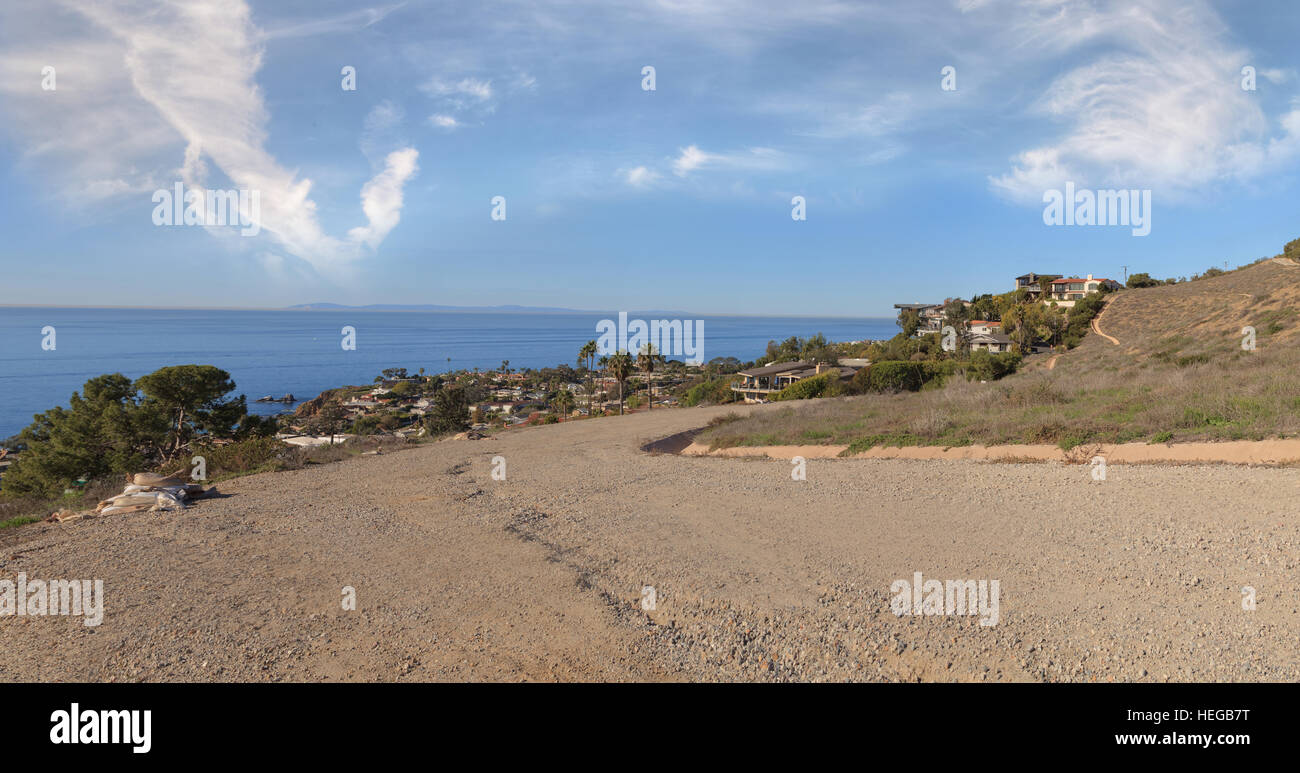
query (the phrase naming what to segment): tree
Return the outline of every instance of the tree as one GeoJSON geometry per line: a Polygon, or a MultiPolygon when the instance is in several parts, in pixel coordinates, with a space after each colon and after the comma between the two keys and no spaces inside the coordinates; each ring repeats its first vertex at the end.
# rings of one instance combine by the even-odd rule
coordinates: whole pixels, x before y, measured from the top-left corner
{"type": "Polygon", "coordinates": [[[416,393],[418,389],[415,383],[408,381],[401,381],[391,388],[390,393],[399,398],[404,398],[416,393]]]}
{"type": "Polygon", "coordinates": [[[562,421],[564,416],[568,415],[574,405],[575,401],[573,394],[566,388],[561,388],[552,400],[552,405],[560,416],[562,421]]]}
{"type": "Polygon", "coordinates": [[[432,435],[438,435],[464,431],[469,428],[469,400],[464,388],[458,385],[446,385],[434,397],[433,407],[424,420],[427,431],[432,435]]]}
{"type": "Polygon", "coordinates": [[[1016,343],[1018,351],[1024,352],[1028,345],[1027,338],[1030,334],[1025,323],[1026,319],[1025,307],[1017,305],[1009,308],[1003,312],[1001,320],[1003,333],[1007,335],[1016,343]]]}
{"type": "Polygon", "coordinates": [[[1135,273],[1129,276],[1126,282],[1127,288],[1144,288],[1158,286],[1162,284],[1162,282],[1151,277],[1149,273],[1143,272],[1141,273],[1135,273]]]}
{"type": "Polygon", "coordinates": [[[619,390],[620,416],[623,412],[625,385],[634,370],[633,358],[624,350],[620,350],[613,355],[608,357],[608,368],[611,375],[619,384],[619,390]]]}
{"type": "MultiPolygon", "coordinates": [[[[337,435],[345,432],[352,423],[346,411],[338,401],[329,401],[324,403],[316,413],[304,422],[304,429],[311,435],[328,435],[330,440],[332,446],[337,435]]],[[[358,420],[357,424],[361,424],[361,429],[374,430],[369,423],[358,420]]],[[[374,423],[378,425],[378,418],[374,423]]]]}
{"type": "Polygon", "coordinates": [[[4,491],[44,496],[55,496],[80,477],[86,479],[149,469],[173,458],[191,438],[202,433],[223,437],[264,435],[275,431],[275,421],[246,416],[245,398],[223,399],[235,386],[226,372],[211,366],[185,365],[162,369],[132,382],[121,374],[108,374],[89,379],[80,393],[73,392],[67,408],[55,408],[34,417],[35,421],[18,435],[26,449],[5,474],[4,491]]]}
{"type": "Polygon", "coordinates": [[[898,316],[898,324],[906,337],[910,338],[914,336],[919,328],[921,323],[919,312],[914,309],[906,308],[901,310],[898,316]]]}
{"type": "Polygon", "coordinates": [[[803,360],[807,360],[815,363],[838,364],[838,356],[835,348],[822,333],[818,333],[802,342],[799,357],[803,360]]]}
{"type": "Polygon", "coordinates": [[[586,379],[588,398],[588,415],[592,415],[592,401],[594,394],[591,384],[591,373],[592,361],[598,352],[598,347],[595,340],[591,340],[581,347],[579,353],[579,360],[584,365],[586,372],[586,379]]]}
{"type": "Polygon", "coordinates": [[[1296,239],[1289,242],[1284,245],[1283,255],[1291,260],[1300,261],[1300,239],[1296,239]]]}
{"type": "Polygon", "coordinates": [[[73,392],[67,408],[57,407],[35,416],[34,421],[17,436],[25,450],[4,474],[4,492],[40,496],[55,496],[80,477],[88,479],[145,468],[159,457],[169,426],[166,417],[158,412],[143,410],[131,381],[120,373],[97,376],[87,381],[81,393],[73,392]]]}
{"type": "Polygon", "coordinates": [[[638,366],[646,373],[647,381],[647,396],[649,409],[653,409],[653,381],[652,377],[657,365],[663,361],[663,356],[655,351],[653,343],[646,343],[638,354],[637,359],[638,366]]]}
{"type": "Polygon", "coordinates": [[[166,456],[171,459],[197,434],[206,433],[221,437],[231,437],[235,426],[246,413],[245,397],[224,398],[236,388],[228,372],[209,365],[181,365],[162,368],[137,380],[134,387],[145,394],[143,408],[161,410],[170,420],[170,434],[166,456]]]}
{"type": "Polygon", "coordinates": [[[382,380],[403,380],[408,378],[407,368],[389,368],[381,371],[382,380]]]}

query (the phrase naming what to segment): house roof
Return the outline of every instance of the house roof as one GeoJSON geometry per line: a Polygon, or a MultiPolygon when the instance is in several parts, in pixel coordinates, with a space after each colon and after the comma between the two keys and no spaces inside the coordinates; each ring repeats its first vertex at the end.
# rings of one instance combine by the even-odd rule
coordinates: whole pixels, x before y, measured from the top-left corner
{"type": "Polygon", "coordinates": [[[1066,283],[1099,282],[1103,282],[1116,281],[1106,278],[1100,277],[1084,278],[1074,277],[1072,278],[1065,278],[1054,280],[1051,284],[1066,283]]]}
{"type": "Polygon", "coordinates": [[[795,361],[791,362],[776,363],[762,367],[739,371],[738,375],[754,377],[771,375],[788,371],[804,369],[814,364],[806,361],[795,361]]]}
{"type": "Polygon", "coordinates": [[[994,334],[976,334],[972,336],[970,342],[973,344],[989,344],[993,343],[1000,344],[1008,344],[1012,343],[1012,339],[1008,335],[998,333],[994,334]]]}

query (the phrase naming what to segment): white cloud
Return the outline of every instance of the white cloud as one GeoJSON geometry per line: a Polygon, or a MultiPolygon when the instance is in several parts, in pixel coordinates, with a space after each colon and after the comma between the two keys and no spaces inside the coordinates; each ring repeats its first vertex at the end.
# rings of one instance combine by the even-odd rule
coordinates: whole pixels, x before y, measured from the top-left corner
{"type": "Polygon", "coordinates": [[[695,144],[682,149],[679,155],[672,163],[673,171],[678,177],[683,177],[708,163],[712,156],[702,151],[695,144]]]}
{"type": "Polygon", "coordinates": [[[444,114],[434,114],[429,117],[429,122],[434,126],[445,129],[454,129],[458,128],[462,125],[455,117],[444,114]]]}
{"type": "Polygon", "coordinates": [[[1240,89],[1240,66],[1250,57],[1223,41],[1223,24],[1207,4],[1150,0],[1136,4],[1127,0],[1090,7],[1074,5],[1025,21],[1009,32],[1049,47],[1056,59],[1064,54],[1073,66],[1055,79],[1035,106],[1035,112],[1065,127],[1059,137],[1018,153],[1010,170],[989,180],[994,190],[1015,200],[1038,204],[1045,189],[1059,189],[1068,180],[1085,187],[1131,187],[1158,190],[1160,195],[1178,200],[1226,180],[1244,180],[1266,171],[1269,166],[1295,160],[1300,143],[1292,113],[1270,122],[1254,93],[1240,89]]]}
{"type": "Polygon", "coordinates": [[[632,186],[641,188],[649,186],[661,178],[659,173],[649,169],[645,166],[638,166],[626,171],[625,178],[628,184],[632,186]]]}
{"type": "Polygon", "coordinates": [[[493,95],[491,81],[484,81],[473,78],[464,78],[456,82],[449,82],[435,78],[425,83],[421,89],[432,96],[441,97],[466,97],[481,102],[490,100],[493,95]]]}
{"type": "Polygon", "coordinates": [[[735,171],[752,172],[766,172],[787,170],[794,167],[793,160],[783,152],[771,148],[757,147],[726,153],[715,153],[703,151],[695,144],[681,149],[671,165],[675,176],[684,177],[697,170],[707,168],[735,171]]]}
{"type": "Polygon", "coordinates": [[[355,228],[348,232],[350,239],[375,249],[399,222],[403,203],[403,187],[418,169],[417,161],[418,152],[412,148],[391,152],[387,157],[385,169],[365,185],[361,190],[362,208],[369,221],[368,226],[355,228]]]}
{"type": "MultiPolygon", "coordinates": [[[[370,222],[346,242],[322,232],[310,192],[313,183],[282,167],[265,148],[267,113],[255,76],[262,63],[261,34],[252,23],[248,5],[232,0],[199,0],[160,8],[151,3],[120,0],[93,4],[68,3],[93,24],[62,21],[39,46],[6,58],[6,72],[15,60],[44,61],[53,57],[60,67],[58,92],[43,92],[15,86],[5,77],[0,84],[23,119],[25,154],[33,162],[62,168],[63,196],[79,202],[107,194],[169,187],[178,174],[188,188],[209,188],[210,170],[219,170],[237,188],[260,192],[260,225],[282,249],[325,272],[338,272],[378,244],[396,223],[401,204],[400,186],[414,173],[417,153],[412,147],[387,157],[385,169],[363,188],[363,210],[370,222]],[[88,185],[76,182],[77,178],[102,181],[88,185]]],[[[393,120],[381,110],[367,126],[368,132],[393,120]]]]}
{"type": "Polygon", "coordinates": [[[374,25],[405,4],[405,2],[387,6],[361,9],[336,16],[280,25],[261,31],[260,36],[262,40],[268,40],[345,32],[352,32],[374,25]]]}

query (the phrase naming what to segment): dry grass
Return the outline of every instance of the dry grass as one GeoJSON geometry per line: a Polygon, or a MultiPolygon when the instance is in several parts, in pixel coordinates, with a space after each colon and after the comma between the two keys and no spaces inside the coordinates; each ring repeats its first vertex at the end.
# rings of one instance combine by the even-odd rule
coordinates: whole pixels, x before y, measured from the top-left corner
{"type": "Polygon", "coordinates": [[[1265,262],[1212,278],[1186,284],[1120,292],[1101,317],[1101,329],[1122,343],[1117,346],[1091,333],[1078,348],[1064,354],[1050,372],[1043,365],[1048,355],[1034,356],[1022,371],[1000,381],[984,384],[952,379],[943,387],[922,392],[809,401],[714,428],[700,436],[713,446],[800,444],[849,444],[852,452],[878,445],[942,445],[1052,443],[1067,449],[1086,443],[1155,442],[1257,439],[1300,435],[1300,361],[1293,352],[1300,339],[1300,269],[1265,262]],[[1256,351],[1242,350],[1243,326],[1256,327],[1256,351]]]}

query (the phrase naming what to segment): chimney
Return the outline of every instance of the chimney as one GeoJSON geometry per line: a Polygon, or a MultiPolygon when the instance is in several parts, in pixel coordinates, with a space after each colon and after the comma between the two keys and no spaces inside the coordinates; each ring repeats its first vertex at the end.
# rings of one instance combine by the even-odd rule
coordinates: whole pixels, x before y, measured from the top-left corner
{"type": "Polygon", "coordinates": [[[1086,278],[1090,281],[1094,279],[1093,274],[1089,273],[1086,278]]]}

